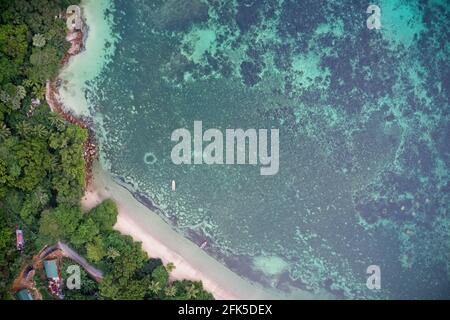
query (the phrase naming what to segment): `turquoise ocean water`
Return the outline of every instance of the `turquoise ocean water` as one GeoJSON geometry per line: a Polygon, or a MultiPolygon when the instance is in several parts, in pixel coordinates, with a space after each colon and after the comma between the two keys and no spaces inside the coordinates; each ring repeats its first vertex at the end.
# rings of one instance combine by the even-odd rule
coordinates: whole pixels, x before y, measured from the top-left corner
{"type": "Polygon", "coordinates": [[[294,287],[314,292],[325,290],[341,298],[450,298],[450,186],[449,27],[450,4],[445,1],[420,1],[384,0],[377,3],[381,10],[381,30],[367,29],[367,1],[227,0],[113,0],[105,13],[117,41],[104,43],[107,48],[114,46],[107,63],[98,76],[87,83],[86,97],[101,139],[102,159],[113,174],[126,183],[141,201],[155,207],[179,231],[199,245],[207,241],[205,250],[239,274],[253,281],[287,292],[294,287]],[[169,157],[174,143],[170,141],[172,131],[178,128],[193,129],[194,120],[202,120],[204,128],[280,128],[280,170],[276,176],[260,176],[258,166],[174,165],[169,157]],[[382,290],[368,290],[366,268],[371,265],[381,266],[382,290]],[[176,193],[171,190],[171,180],[177,183],[176,193]]]}

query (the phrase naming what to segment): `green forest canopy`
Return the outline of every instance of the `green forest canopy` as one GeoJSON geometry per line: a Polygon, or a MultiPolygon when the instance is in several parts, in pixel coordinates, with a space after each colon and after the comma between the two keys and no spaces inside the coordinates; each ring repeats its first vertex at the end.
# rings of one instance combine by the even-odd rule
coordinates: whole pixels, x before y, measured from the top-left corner
{"type": "MultiPolygon", "coordinates": [[[[32,256],[46,244],[50,245],[61,240],[69,244],[105,273],[105,279],[98,285],[83,272],[83,289],[66,291],[66,299],[213,299],[212,295],[203,289],[201,282],[183,281],[169,282],[169,273],[172,265],[164,266],[159,259],[150,259],[142,249],[141,244],[133,241],[131,237],[122,235],[113,229],[117,216],[117,207],[113,201],[107,200],[87,213],[82,210],[80,200],[84,193],[85,180],[83,146],[88,136],[86,130],[66,122],[57,114],[51,112],[44,99],[46,81],[57,76],[61,59],[70,46],[65,39],[65,22],[59,17],[70,4],[75,4],[80,1],[52,0],[0,0],[0,253],[0,299],[14,299],[9,288],[23,266],[31,261],[32,256]],[[26,243],[24,252],[20,255],[15,246],[15,229],[17,225],[24,231],[26,243]],[[28,112],[35,99],[42,101],[29,116],[28,112]]],[[[45,290],[45,284],[39,283],[40,289],[45,290]]]]}

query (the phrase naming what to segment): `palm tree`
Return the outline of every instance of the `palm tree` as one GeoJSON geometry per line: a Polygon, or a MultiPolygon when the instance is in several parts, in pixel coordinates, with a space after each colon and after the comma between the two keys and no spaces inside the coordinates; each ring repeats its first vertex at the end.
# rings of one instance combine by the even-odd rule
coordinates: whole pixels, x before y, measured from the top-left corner
{"type": "Polygon", "coordinates": [[[38,186],[35,191],[35,194],[37,199],[42,206],[46,205],[47,204],[49,199],[49,195],[45,192],[44,188],[40,186],[38,186]]]}
{"type": "Polygon", "coordinates": [[[49,116],[49,120],[51,125],[55,127],[59,131],[63,131],[65,128],[65,121],[59,114],[55,113],[51,113],[49,116]]]}
{"type": "Polygon", "coordinates": [[[107,257],[113,259],[113,260],[118,257],[120,256],[120,252],[114,248],[113,247],[109,247],[107,250],[107,257]]]}
{"type": "Polygon", "coordinates": [[[42,138],[44,138],[48,133],[47,129],[42,125],[40,124],[35,127],[34,128],[34,134],[39,137],[42,138]]]}
{"type": "Polygon", "coordinates": [[[162,288],[160,283],[158,281],[152,280],[149,286],[149,290],[154,293],[156,294],[161,291],[162,288]]]}
{"type": "Polygon", "coordinates": [[[170,273],[177,267],[173,264],[175,263],[169,262],[165,267],[168,273],[170,273]]]}
{"type": "Polygon", "coordinates": [[[33,37],[33,45],[37,47],[44,47],[46,43],[46,39],[44,35],[40,34],[35,34],[33,37]]]}
{"type": "Polygon", "coordinates": [[[37,98],[41,100],[43,100],[45,96],[45,86],[41,85],[42,84],[38,81],[33,79],[28,79],[23,82],[24,86],[31,90],[32,95],[37,98]]]}
{"type": "Polygon", "coordinates": [[[45,87],[41,85],[36,85],[38,86],[33,87],[32,92],[33,95],[40,100],[43,100],[45,97],[45,87]]]}
{"type": "Polygon", "coordinates": [[[196,298],[200,291],[199,290],[195,285],[196,284],[193,284],[187,288],[187,299],[191,300],[196,298]]]}
{"type": "Polygon", "coordinates": [[[12,110],[17,110],[21,108],[21,100],[17,98],[19,97],[14,97],[11,101],[10,108],[11,106],[12,110]]]}
{"type": "Polygon", "coordinates": [[[23,121],[17,125],[16,128],[18,133],[23,137],[28,137],[32,131],[33,128],[32,128],[31,124],[25,121],[23,121]]]}
{"type": "Polygon", "coordinates": [[[11,131],[10,130],[4,123],[0,123],[0,141],[4,141],[5,140],[11,135],[11,131]]]}
{"type": "Polygon", "coordinates": [[[16,97],[19,101],[23,100],[26,96],[27,93],[25,87],[21,86],[17,86],[16,89],[16,97]]]}
{"type": "Polygon", "coordinates": [[[53,172],[57,172],[60,168],[60,164],[58,156],[54,155],[52,156],[51,157],[49,163],[49,169],[53,172]]]}
{"type": "Polygon", "coordinates": [[[177,291],[177,289],[173,286],[168,286],[170,287],[166,287],[164,291],[165,295],[169,297],[174,297],[176,295],[177,291]]]}

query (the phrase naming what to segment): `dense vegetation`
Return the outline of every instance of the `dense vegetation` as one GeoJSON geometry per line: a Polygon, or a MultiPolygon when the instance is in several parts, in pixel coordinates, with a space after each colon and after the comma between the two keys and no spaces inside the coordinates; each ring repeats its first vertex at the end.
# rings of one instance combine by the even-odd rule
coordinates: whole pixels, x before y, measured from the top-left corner
{"type": "Polygon", "coordinates": [[[159,259],[149,259],[138,243],[112,229],[118,215],[116,205],[111,201],[106,201],[86,214],[79,206],[85,183],[83,145],[87,137],[87,131],[66,122],[58,115],[51,112],[44,99],[46,81],[55,77],[60,67],[60,61],[70,45],[65,40],[65,23],[59,16],[69,4],[74,4],[78,1],[54,0],[0,0],[0,300],[13,298],[10,291],[11,283],[24,265],[30,263],[31,257],[45,245],[61,240],[69,244],[105,273],[105,279],[98,285],[83,272],[81,290],[65,290],[67,299],[211,299],[212,295],[204,291],[200,282],[182,281],[169,282],[169,275],[172,265],[164,266],[159,259]],[[21,254],[15,248],[15,231],[16,225],[23,229],[26,241],[25,251],[21,254]]]}

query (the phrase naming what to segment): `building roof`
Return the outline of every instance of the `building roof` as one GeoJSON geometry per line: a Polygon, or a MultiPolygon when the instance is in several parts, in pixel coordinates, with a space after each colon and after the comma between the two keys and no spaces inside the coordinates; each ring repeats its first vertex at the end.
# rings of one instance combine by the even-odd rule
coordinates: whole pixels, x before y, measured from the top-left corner
{"type": "Polygon", "coordinates": [[[69,16],[73,19],[70,21],[69,20],[71,27],[70,25],[69,29],[73,28],[79,30],[81,30],[83,26],[83,24],[81,18],[81,10],[79,6],[75,5],[72,5],[68,7],[66,11],[67,15],[69,16]],[[75,15],[75,17],[71,17],[73,15],[75,15]]]}
{"type": "Polygon", "coordinates": [[[17,297],[21,300],[33,300],[33,298],[31,294],[28,289],[24,289],[20,290],[17,294],[17,297]]]}
{"type": "Polygon", "coordinates": [[[24,241],[23,234],[22,230],[16,229],[16,245],[18,250],[23,250],[24,245],[24,241]]]}
{"type": "Polygon", "coordinates": [[[56,265],[56,260],[45,260],[44,262],[44,266],[47,278],[59,278],[57,264],[56,265]]]}
{"type": "Polygon", "coordinates": [[[16,238],[17,242],[23,243],[23,234],[22,230],[16,230],[16,238]]]}

